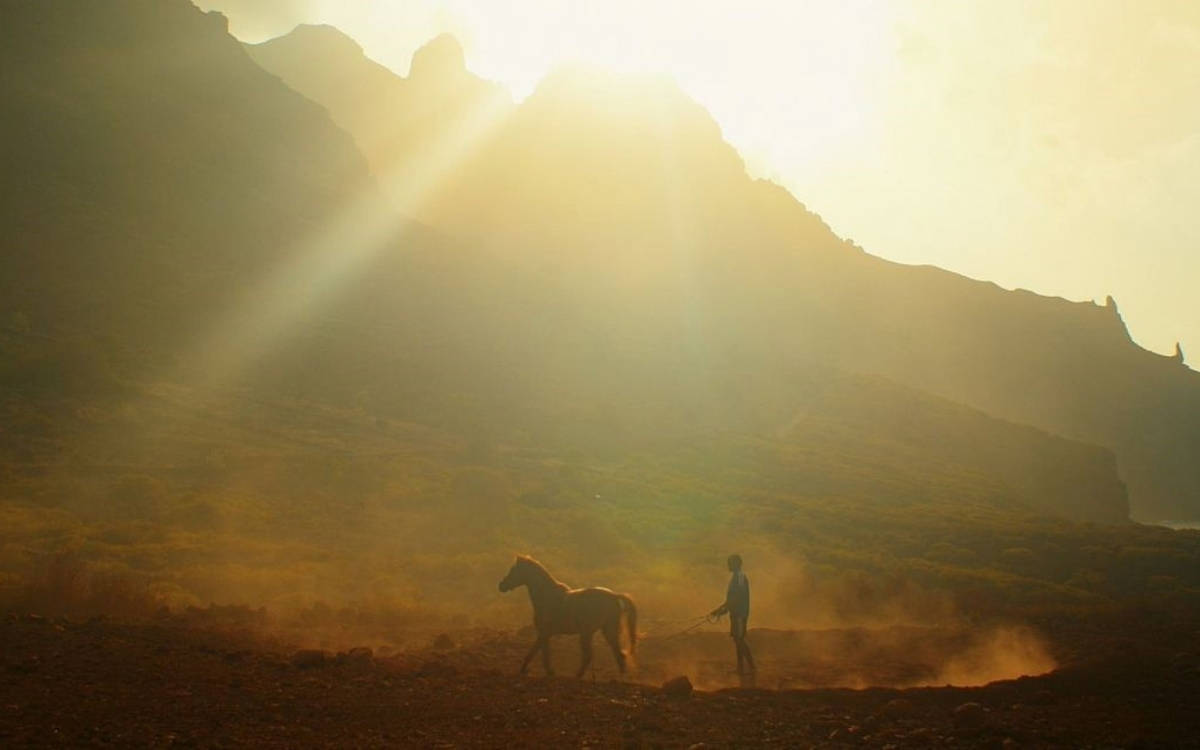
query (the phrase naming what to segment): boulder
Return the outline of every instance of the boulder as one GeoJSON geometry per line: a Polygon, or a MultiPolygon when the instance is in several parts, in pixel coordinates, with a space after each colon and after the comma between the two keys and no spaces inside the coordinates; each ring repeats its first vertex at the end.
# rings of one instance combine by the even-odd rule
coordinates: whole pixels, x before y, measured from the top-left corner
{"type": "Polygon", "coordinates": [[[688,677],[684,675],[666,681],[662,686],[663,693],[668,697],[685,699],[691,696],[693,690],[693,686],[688,677]]]}

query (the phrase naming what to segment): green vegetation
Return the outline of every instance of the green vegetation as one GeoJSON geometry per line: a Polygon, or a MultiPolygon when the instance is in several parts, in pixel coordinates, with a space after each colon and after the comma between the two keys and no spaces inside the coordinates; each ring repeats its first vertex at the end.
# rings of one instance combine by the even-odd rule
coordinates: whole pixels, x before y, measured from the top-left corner
{"type": "MultiPolygon", "coordinates": [[[[771,438],[746,433],[712,432],[591,454],[573,443],[490,441],[364,412],[246,394],[202,401],[184,389],[158,384],[117,403],[57,404],[54,434],[29,447],[25,461],[4,461],[0,532],[0,589],[8,606],[83,613],[236,604],[310,621],[346,620],[377,638],[438,622],[498,624],[520,621],[525,611],[495,593],[495,583],[515,552],[532,552],[572,584],[608,584],[634,593],[652,618],[683,617],[702,611],[721,590],[723,555],[740,549],[756,582],[756,621],[787,627],[936,622],[958,616],[993,617],[1095,608],[1147,598],[1200,596],[1200,534],[1130,524],[1100,525],[1047,517],[1029,510],[1013,488],[948,463],[912,465],[895,443],[830,440],[822,426],[771,438]]],[[[8,400],[8,424],[34,415],[8,400]]]]}

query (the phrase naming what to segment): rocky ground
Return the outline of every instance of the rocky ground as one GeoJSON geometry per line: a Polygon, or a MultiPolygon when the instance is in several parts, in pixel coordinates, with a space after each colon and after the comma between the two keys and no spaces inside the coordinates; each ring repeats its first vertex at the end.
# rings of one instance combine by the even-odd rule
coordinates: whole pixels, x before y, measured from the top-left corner
{"type": "MultiPolygon", "coordinates": [[[[1065,664],[1047,675],[995,682],[982,687],[772,689],[743,687],[693,690],[683,680],[664,688],[661,680],[685,653],[711,654],[713,666],[732,649],[714,632],[646,640],[637,682],[614,680],[611,655],[596,649],[598,668],[581,679],[514,674],[528,635],[496,632],[451,633],[405,651],[296,651],[258,639],[170,621],[128,624],[9,615],[0,622],[0,747],[67,746],[305,747],[309,746],[524,747],[836,747],[913,748],[936,747],[1200,747],[1200,647],[1195,632],[1172,628],[1168,638],[1140,619],[1066,627],[1054,636],[1065,664]]],[[[760,651],[761,674],[770,674],[778,645],[796,637],[751,631],[760,651]]],[[[574,644],[562,643],[553,655],[559,668],[568,672],[577,664],[574,644]]],[[[913,670],[895,662],[890,671],[913,670]]]]}

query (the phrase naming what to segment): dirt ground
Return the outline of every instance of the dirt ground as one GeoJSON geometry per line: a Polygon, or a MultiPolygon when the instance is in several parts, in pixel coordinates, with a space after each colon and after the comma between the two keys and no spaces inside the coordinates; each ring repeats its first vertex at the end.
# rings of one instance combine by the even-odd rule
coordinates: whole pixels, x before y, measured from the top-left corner
{"type": "MultiPolygon", "coordinates": [[[[528,644],[528,634],[485,631],[446,633],[407,650],[296,651],[259,637],[195,627],[179,621],[133,624],[9,615],[0,621],[0,747],[158,747],[620,747],[624,748],[823,747],[921,748],[930,747],[1200,747],[1200,640],[1190,624],[1151,622],[1144,618],[1061,624],[1050,631],[1050,649],[1060,667],[1045,675],[993,682],[982,687],[798,688],[797,683],[917,683],[938,677],[921,660],[970,636],[960,631],[894,630],[881,639],[868,631],[783,632],[750,631],[760,664],[757,687],[734,687],[729,639],[717,631],[647,638],[639,647],[639,670],[632,680],[618,681],[611,655],[596,645],[596,668],[581,679],[543,676],[538,663],[522,678],[515,670],[528,644]],[[701,690],[663,689],[663,681],[690,671],[701,690]]],[[[553,657],[560,674],[575,672],[578,644],[564,638],[557,642],[553,657]]]]}

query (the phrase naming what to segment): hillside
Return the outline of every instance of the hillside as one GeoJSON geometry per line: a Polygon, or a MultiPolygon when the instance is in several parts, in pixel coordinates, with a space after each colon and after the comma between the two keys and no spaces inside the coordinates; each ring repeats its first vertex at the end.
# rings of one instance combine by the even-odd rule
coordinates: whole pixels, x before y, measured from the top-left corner
{"type": "MultiPolygon", "coordinates": [[[[349,136],[334,126],[319,106],[289,90],[252,62],[228,32],[223,16],[198,12],[190,3],[129,0],[113,4],[70,0],[59,3],[4,2],[0,41],[0,106],[5,174],[0,186],[0,218],[6,228],[0,288],[0,325],[23,354],[7,349],[3,377],[25,377],[11,371],[14,356],[51,362],[55,358],[98,361],[160,355],[200,332],[218,310],[258,283],[370,183],[366,165],[349,136]]],[[[62,377],[83,377],[78,366],[62,377]]]]}
{"type": "MultiPolygon", "coordinates": [[[[1132,513],[1138,519],[1190,518],[1200,513],[1200,469],[1190,457],[1200,448],[1200,375],[1174,359],[1152,354],[1132,342],[1112,301],[1102,307],[1010,291],[933,268],[906,267],[878,259],[834,235],[823,222],[779,187],[747,177],[740,159],[705,111],[666,80],[616,76],[577,68],[552,75],[508,116],[495,118],[406,208],[437,229],[479,240],[502,258],[557,274],[558,282],[599,305],[616,297],[655,315],[691,316],[689,335],[715,350],[728,345],[741,360],[769,357],[822,362],[855,371],[878,374],[973,406],[994,415],[1113,449],[1130,492],[1132,513]]],[[[317,32],[300,31],[253,49],[287,48],[290,56],[255,54],[257,60],[338,116],[343,104],[305,72],[323,55],[322,69],[354,71],[370,65],[360,51],[312,41],[317,32]],[[308,42],[312,53],[303,69],[296,50],[308,42]]],[[[375,67],[370,80],[380,91],[403,84],[375,67]]],[[[385,98],[363,94],[354,115],[363,119],[362,103],[385,98]]],[[[470,73],[442,70],[449,82],[470,73]]],[[[375,123],[395,117],[381,109],[375,123]]],[[[341,119],[359,138],[350,116],[341,119]]]]}

